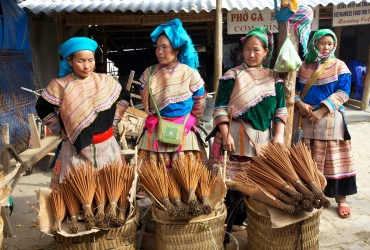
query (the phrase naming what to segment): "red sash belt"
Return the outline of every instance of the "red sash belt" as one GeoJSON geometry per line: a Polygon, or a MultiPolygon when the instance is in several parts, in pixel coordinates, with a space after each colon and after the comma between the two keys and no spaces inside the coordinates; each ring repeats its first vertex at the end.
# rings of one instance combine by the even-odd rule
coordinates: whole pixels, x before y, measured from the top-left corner
{"type": "Polygon", "coordinates": [[[98,134],[94,134],[93,136],[93,140],[92,144],[97,144],[105,141],[112,137],[114,134],[112,127],[110,128],[105,132],[98,134]]]}

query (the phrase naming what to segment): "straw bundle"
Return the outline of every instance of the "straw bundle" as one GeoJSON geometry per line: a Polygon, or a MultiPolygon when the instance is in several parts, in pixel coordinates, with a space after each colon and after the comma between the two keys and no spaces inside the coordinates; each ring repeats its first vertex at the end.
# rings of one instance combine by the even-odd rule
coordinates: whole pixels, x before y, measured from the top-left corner
{"type": "Polygon", "coordinates": [[[3,180],[5,178],[4,173],[4,171],[0,171],[0,180],[3,180]]]}
{"type": "Polygon", "coordinates": [[[263,156],[263,160],[287,181],[291,182],[297,191],[303,194],[304,199],[311,201],[315,200],[314,199],[312,192],[304,186],[300,179],[295,171],[288,154],[285,150],[284,146],[278,143],[269,143],[263,156]]]}
{"type": "Polygon", "coordinates": [[[85,227],[87,231],[91,230],[94,225],[94,215],[91,207],[93,200],[96,187],[96,181],[97,171],[87,163],[86,164],[78,167],[74,166],[71,168],[69,173],[66,177],[65,181],[67,186],[68,184],[72,188],[74,193],[82,205],[83,211],[84,219],[86,223],[85,227]]]}
{"type": "Polygon", "coordinates": [[[211,195],[212,191],[214,188],[216,181],[216,176],[212,176],[212,172],[207,169],[203,167],[203,169],[200,177],[198,186],[196,190],[196,192],[197,196],[201,199],[203,206],[203,213],[205,214],[209,214],[212,212],[212,208],[209,204],[209,198],[211,195]]]}
{"type": "Polygon", "coordinates": [[[54,225],[51,230],[51,233],[55,235],[56,233],[61,231],[61,223],[64,219],[66,216],[66,207],[61,189],[58,184],[57,189],[52,189],[50,196],[51,206],[55,221],[54,225]]]}
{"type": "Polygon", "coordinates": [[[185,200],[189,206],[189,210],[193,215],[197,216],[201,214],[202,212],[198,205],[197,199],[195,193],[198,183],[204,167],[202,163],[193,159],[187,156],[174,160],[173,164],[173,168],[171,170],[176,179],[184,190],[189,195],[185,200]]]}
{"type": "Polygon", "coordinates": [[[117,218],[117,210],[118,208],[117,203],[122,191],[125,184],[124,181],[124,173],[123,168],[121,163],[114,163],[101,168],[100,172],[106,191],[109,202],[106,213],[107,219],[110,222],[114,222],[117,218]]]}
{"type": "Polygon", "coordinates": [[[170,200],[179,210],[179,212],[178,216],[181,217],[186,217],[188,213],[189,207],[181,201],[181,187],[179,183],[178,183],[176,179],[173,175],[171,171],[167,171],[168,183],[169,184],[168,187],[169,188],[168,193],[170,200]]]}
{"type": "Polygon", "coordinates": [[[118,226],[123,226],[126,220],[126,211],[128,210],[129,206],[129,193],[134,177],[134,168],[130,166],[132,165],[126,164],[123,168],[122,170],[123,174],[122,173],[124,180],[123,179],[124,184],[123,189],[120,196],[118,204],[119,212],[118,218],[117,219],[115,223],[118,226]]]}
{"type": "Polygon", "coordinates": [[[143,186],[148,193],[166,210],[168,215],[172,217],[175,217],[179,215],[179,209],[170,202],[168,192],[169,191],[168,182],[167,171],[163,163],[158,166],[150,166],[147,162],[143,162],[143,164],[138,171],[139,173],[140,180],[143,186]]]}
{"type": "Polygon", "coordinates": [[[105,220],[105,206],[107,202],[107,196],[105,188],[105,184],[102,178],[100,171],[99,170],[96,180],[96,186],[95,199],[97,207],[97,212],[95,215],[95,222],[99,228],[106,228],[107,224],[105,220]]]}
{"type": "Polygon", "coordinates": [[[70,233],[73,234],[77,234],[78,232],[78,216],[80,209],[80,204],[76,196],[75,196],[71,187],[64,183],[65,184],[59,184],[59,187],[60,185],[63,196],[63,198],[69,213],[71,222],[70,229],[70,233]]]}
{"type": "Polygon", "coordinates": [[[280,191],[272,186],[267,182],[262,181],[257,178],[258,181],[254,181],[256,180],[250,178],[251,176],[244,172],[238,172],[236,176],[234,176],[233,180],[237,182],[244,183],[247,185],[253,185],[260,189],[267,194],[272,197],[276,197],[275,201],[280,208],[284,211],[291,214],[295,212],[296,210],[294,206],[294,200],[280,192],[280,191]],[[291,203],[289,203],[285,202],[287,201],[291,203]]]}
{"type": "Polygon", "coordinates": [[[330,206],[330,202],[325,196],[322,191],[320,181],[317,174],[317,166],[315,161],[314,161],[308,148],[300,141],[297,145],[289,149],[290,155],[290,159],[293,164],[295,170],[299,176],[309,187],[313,193],[316,200],[317,201],[315,205],[316,208],[320,208],[321,206],[328,207],[330,206]]]}

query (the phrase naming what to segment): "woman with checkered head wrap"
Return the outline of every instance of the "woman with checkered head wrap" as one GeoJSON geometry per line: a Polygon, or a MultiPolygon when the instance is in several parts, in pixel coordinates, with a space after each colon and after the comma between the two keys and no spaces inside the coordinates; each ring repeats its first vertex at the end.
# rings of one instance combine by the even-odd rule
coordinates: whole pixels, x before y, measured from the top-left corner
{"type": "Polygon", "coordinates": [[[346,196],[357,193],[356,178],[356,172],[351,151],[351,143],[350,138],[344,118],[344,109],[343,104],[348,101],[351,84],[351,75],[349,70],[345,63],[333,56],[337,45],[337,39],[334,33],[328,29],[322,29],[315,32],[308,45],[308,52],[302,65],[298,72],[297,77],[295,104],[296,108],[295,117],[298,121],[298,115],[302,116],[303,141],[311,150],[313,157],[316,161],[318,169],[322,172],[327,180],[327,185],[324,190],[324,194],[328,197],[335,198],[338,205],[338,213],[340,217],[345,218],[350,216],[351,212],[346,200],[346,196]],[[329,65],[312,85],[305,96],[301,99],[301,92],[313,74],[324,63],[328,63],[329,65]]]}
{"type": "MultiPolygon", "coordinates": [[[[272,124],[275,124],[274,136],[272,140],[279,143],[284,143],[284,131],[287,115],[283,87],[283,81],[279,77],[277,73],[268,68],[273,50],[273,37],[271,31],[264,27],[257,27],[247,33],[242,39],[242,49],[244,62],[240,65],[227,71],[220,79],[218,88],[213,117],[214,117],[215,130],[211,133],[216,135],[213,143],[208,166],[217,172],[217,165],[223,161],[222,149],[228,152],[229,160],[226,174],[228,179],[234,177],[237,172],[244,171],[244,165],[238,163],[250,161],[256,154],[254,146],[246,132],[250,135],[255,142],[264,142],[272,137],[270,130],[272,124]]],[[[241,200],[244,195],[238,191],[232,190],[228,190],[226,201],[228,208],[228,225],[227,230],[230,231],[236,216],[242,213],[244,204],[241,200]],[[235,204],[240,204],[236,208],[235,204]]]]}

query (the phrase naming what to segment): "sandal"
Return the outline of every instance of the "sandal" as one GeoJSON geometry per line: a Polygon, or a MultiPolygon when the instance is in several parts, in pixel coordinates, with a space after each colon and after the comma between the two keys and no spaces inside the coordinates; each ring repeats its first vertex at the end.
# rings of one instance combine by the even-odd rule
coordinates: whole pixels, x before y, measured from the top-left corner
{"type": "Polygon", "coordinates": [[[338,206],[338,213],[341,218],[345,218],[350,217],[351,213],[351,210],[347,203],[339,203],[338,206]],[[346,204],[347,204],[347,206],[343,205],[346,204]]]}

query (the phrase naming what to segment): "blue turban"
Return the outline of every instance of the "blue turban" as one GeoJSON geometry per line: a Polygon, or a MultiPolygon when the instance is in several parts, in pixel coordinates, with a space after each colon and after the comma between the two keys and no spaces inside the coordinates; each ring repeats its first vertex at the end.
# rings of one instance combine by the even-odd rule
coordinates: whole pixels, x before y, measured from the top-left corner
{"type": "Polygon", "coordinates": [[[178,59],[180,62],[185,64],[192,68],[197,69],[199,64],[198,54],[194,47],[191,39],[182,25],[181,21],[177,18],[163,24],[159,25],[151,34],[150,36],[153,42],[156,42],[158,38],[161,34],[165,33],[169,39],[172,45],[176,49],[180,49],[179,56],[178,54],[178,59]]]}
{"type": "Polygon", "coordinates": [[[67,61],[67,57],[74,53],[78,51],[85,50],[89,50],[93,52],[94,53],[98,46],[97,42],[89,38],[83,37],[74,37],[64,42],[61,46],[61,52],[63,59],[59,64],[59,77],[63,77],[67,75],[72,72],[72,68],[69,65],[67,61]]]}

